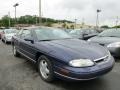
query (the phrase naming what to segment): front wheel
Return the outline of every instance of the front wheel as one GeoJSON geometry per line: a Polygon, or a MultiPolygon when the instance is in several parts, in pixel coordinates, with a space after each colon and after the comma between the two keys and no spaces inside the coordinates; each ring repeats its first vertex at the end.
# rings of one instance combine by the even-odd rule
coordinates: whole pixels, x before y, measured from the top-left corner
{"type": "Polygon", "coordinates": [[[52,82],[54,79],[53,69],[51,61],[45,56],[43,55],[39,57],[38,62],[38,70],[41,77],[44,81],[48,82],[52,82]]]}
{"type": "Polygon", "coordinates": [[[13,46],[13,54],[15,57],[19,57],[20,55],[17,51],[15,46],[13,46]]]}

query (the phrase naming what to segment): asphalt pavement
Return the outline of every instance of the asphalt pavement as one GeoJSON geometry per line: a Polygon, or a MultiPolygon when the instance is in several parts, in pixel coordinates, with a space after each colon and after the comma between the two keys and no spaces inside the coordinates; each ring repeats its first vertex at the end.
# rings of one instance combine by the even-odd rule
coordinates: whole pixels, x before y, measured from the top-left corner
{"type": "Polygon", "coordinates": [[[94,80],[88,81],[74,82],[70,82],[59,80],[57,80],[52,83],[47,83],[41,80],[41,79],[37,71],[36,72],[35,64],[34,64],[28,60],[23,57],[17,58],[12,55],[12,46],[9,44],[7,45],[1,42],[0,43],[0,90],[120,90],[120,60],[118,59],[116,59],[115,67],[114,68],[111,72],[106,75],[94,80]]]}

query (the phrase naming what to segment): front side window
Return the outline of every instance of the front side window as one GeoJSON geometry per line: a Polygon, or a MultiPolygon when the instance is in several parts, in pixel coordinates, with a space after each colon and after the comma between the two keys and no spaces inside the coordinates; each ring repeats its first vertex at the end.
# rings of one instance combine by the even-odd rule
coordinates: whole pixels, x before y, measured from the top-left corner
{"type": "Polygon", "coordinates": [[[17,32],[17,36],[20,36],[21,35],[23,30],[21,30],[17,32]]]}
{"type": "Polygon", "coordinates": [[[21,33],[21,38],[24,39],[28,39],[32,37],[31,35],[31,31],[29,30],[23,30],[22,35],[21,33]]]}
{"type": "Polygon", "coordinates": [[[83,31],[81,30],[74,30],[70,32],[70,34],[79,35],[83,33],[83,31]]]}

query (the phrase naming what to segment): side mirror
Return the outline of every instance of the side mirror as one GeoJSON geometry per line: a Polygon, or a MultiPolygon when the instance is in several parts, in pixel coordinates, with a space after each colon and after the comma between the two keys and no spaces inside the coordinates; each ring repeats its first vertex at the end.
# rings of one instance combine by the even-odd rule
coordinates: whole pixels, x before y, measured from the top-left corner
{"type": "Polygon", "coordinates": [[[28,41],[32,43],[33,45],[34,41],[33,39],[25,39],[23,40],[28,41]]]}

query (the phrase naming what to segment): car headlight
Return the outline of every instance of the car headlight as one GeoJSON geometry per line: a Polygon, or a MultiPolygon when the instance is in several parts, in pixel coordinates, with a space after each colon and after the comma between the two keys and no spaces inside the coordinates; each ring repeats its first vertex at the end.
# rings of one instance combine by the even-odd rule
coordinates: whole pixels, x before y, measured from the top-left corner
{"type": "Polygon", "coordinates": [[[111,47],[120,47],[120,42],[114,42],[116,43],[112,43],[107,46],[108,48],[111,47]]]}
{"type": "Polygon", "coordinates": [[[80,59],[76,60],[73,60],[69,62],[69,65],[73,67],[86,67],[93,66],[95,64],[92,60],[86,59],[80,59]]]}

